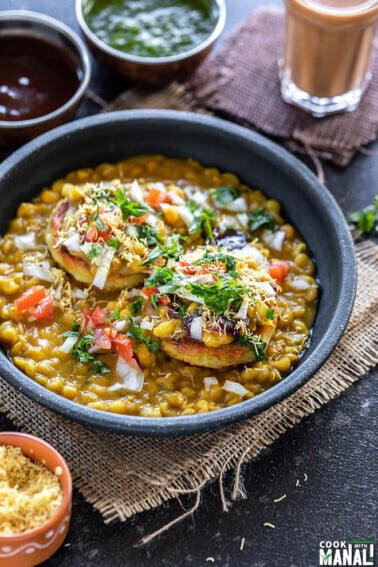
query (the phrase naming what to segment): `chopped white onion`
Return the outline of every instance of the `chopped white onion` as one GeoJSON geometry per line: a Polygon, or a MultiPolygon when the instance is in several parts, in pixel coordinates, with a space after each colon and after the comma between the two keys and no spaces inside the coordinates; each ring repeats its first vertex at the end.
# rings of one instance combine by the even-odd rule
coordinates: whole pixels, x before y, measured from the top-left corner
{"type": "Polygon", "coordinates": [[[266,281],[264,282],[258,282],[258,287],[266,296],[270,296],[271,297],[276,296],[276,293],[270,282],[266,281]]]}
{"type": "Polygon", "coordinates": [[[245,259],[246,258],[251,258],[259,265],[263,267],[268,267],[268,262],[265,256],[261,252],[260,250],[253,246],[249,244],[240,249],[234,250],[232,252],[233,255],[239,258],[245,259]]]}
{"type": "Polygon", "coordinates": [[[32,249],[36,247],[36,242],[35,238],[36,236],[34,232],[30,232],[23,235],[16,235],[14,240],[17,248],[23,250],[27,250],[32,249]]]}
{"type": "Polygon", "coordinates": [[[150,213],[147,218],[145,222],[151,226],[151,227],[155,227],[158,219],[157,218],[155,215],[150,213]]]}
{"type": "Polygon", "coordinates": [[[73,336],[68,336],[64,342],[58,349],[60,352],[67,353],[71,352],[77,341],[78,340],[77,337],[73,336]]]}
{"type": "Polygon", "coordinates": [[[96,272],[95,276],[93,280],[93,285],[99,289],[103,289],[106,283],[111,264],[116,250],[113,248],[108,247],[104,247],[103,251],[100,256],[99,266],[96,272]]]}
{"type": "Polygon", "coordinates": [[[242,213],[247,211],[248,207],[246,200],[244,197],[239,197],[237,198],[226,205],[224,205],[221,207],[229,211],[235,212],[242,213]]]}
{"type": "Polygon", "coordinates": [[[131,185],[130,194],[130,196],[132,200],[141,204],[145,204],[145,202],[142,190],[137,180],[134,180],[131,185]]]}
{"type": "Polygon", "coordinates": [[[202,340],[203,326],[203,317],[201,314],[201,316],[193,318],[192,322],[190,326],[190,334],[192,339],[195,340],[200,341],[202,340]]]}
{"type": "Polygon", "coordinates": [[[54,298],[58,301],[61,299],[62,285],[60,284],[59,283],[55,289],[54,298]]]}
{"type": "Polygon", "coordinates": [[[194,216],[186,206],[177,206],[176,209],[179,215],[182,219],[188,228],[193,224],[194,216]]]}
{"type": "Polygon", "coordinates": [[[127,299],[128,299],[141,296],[142,294],[142,293],[141,289],[135,288],[133,288],[127,292],[127,299]]]}
{"type": "Polygon", "coordinates": [[[248,215],[245,213],[241,213],[236,215],[237,219],[239,223],[243,228],[247,228],[248,226],[248,215]]]}
{"type": "Polygon", "coordinates": [[[49,271],[31,262],[28,262],[24,261],[22,265],[24,274],[28,276],[35,277],[39,279],[45,281],[50,282],[54,281],[49,271]]]}
{"type": "Polygon", "coordinates": [[[170,202],[174,205],[183,205],[185,204],[185,200],[180,197],[175,191],[171,191],[167,193],[169,194],[170,202]]]}
{"type": "Polygon", "coordinates": [[[154,328],[155,324],[153,321],[150,321],[146,320],[141,322],[140,327],[145,330],[152,330],[154,328]]]}
{"type": "Polygon", "coordinates": [[[125,329],[127,322],[126,320],[117,320],[119,321],[115,321],[113,325],[114,325],[114,328],[118,331],[122,331],[125,329]]]}
{"type": "Polygon", "coordinates": [[[69,252],[81,252],[81,247],[80,242],[79,235],[77,232],[63,241],[63,245],[66,247],[69,252]]]}
{"type": "Polygon", "coordinates": [[[248,296],[244,296],[243,300],[239,309],[235,316],[236,319],[241,319],[243,320],[247,318],[249,302],[249,300],[248,296]]]}
{"type": "Polygon", "coordinates": [[[86,298],[86,294],[82,289],[78,288],[74,288],[73,292],[75,297],[78,299],[84,299],[86,298]]]}
{"type": "Polygon", "coordinates": [[[223,386],[223,389],[231,393],[234,393],[242,397],[243,397],[249,392],[244,386],[239,383],[228,380],[226,380],[223,386]]]}
{"type": "Polygon", "coordinates": [[[185,279],[189,283],[197,283],[204,284],[213,283],[214,281],[214,276],[211,274],[199,274],[191,276],[190,276],[185,279]]]}
{"type": "Polygon", "coordinates": [[[228,229],[236,227],[235,226],[235,217],[228,215],[224,215],[217,226],[219,233],[221,234],[225,233],[228,229]]]}
{"type": "Polygon", "coordinates": [[[132,225],[128,225],[126,229],[126,233],[128,236],[132,236],[137,237],[138,232],[136,226],[132,225]]]}
{"type": "Polygon", "coordinates": [[[115,370],[117,375],[121,380],[122,387],[128,390],[138,392],[142,390],[144,382],[144,374],[140,367],[135,362],[135,367],[131,365],[127,362],[119,355],[117,359],[116,368],[115,370]]]}
{"type": "Polygon", "coordinates": [[[267,229],[265,230],[264,230],[262,234],[262,238],[266,244],[267,244],[272,248],[275,250],[280,251],[282,250],[282,246],[285,238],[285,232],[283,231],[279,231],[273,232],[267,229]]]}
{"type": "Polygon", "coordinates": [[[211,386],[214,385],[218,385],[219,383],[217,378],[215,377],[204,377],[203,381],[204,383],[205,388],[207,391],[210,390],[211,386]]]}
{"type": "Polygon", "coordinates": [[[183,189],[184,193],[188,200],[192,200],[193,201],[198,205],[200,206],[205,204],[207,200],[207,195],[206,193],[201,191],[198,187],[188,186],[183,189]]]}
{"type": "Polygon", "coordinates": [[[308,290],[310,287],[310,285],[308,281],[300,277],[296,277],[293,281],[290,282],[290,287],[294,289],[299,291],[304,290],[308,290]]]}
{"type": "Polygon", "coordinates": [[[191,294],[186,292],[186,290],[182,290],[182,292],[180,289],[175,292],[175,294],[179,297],[180,297],[189,301],[193,301],[197,303],[204,304],[204,298],[191,294]]]}

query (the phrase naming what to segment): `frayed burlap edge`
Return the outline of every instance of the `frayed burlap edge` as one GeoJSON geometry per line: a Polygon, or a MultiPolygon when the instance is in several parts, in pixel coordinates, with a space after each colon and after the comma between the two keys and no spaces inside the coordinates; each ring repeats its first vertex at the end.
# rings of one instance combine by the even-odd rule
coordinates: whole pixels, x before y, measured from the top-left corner
{"type": "MultiPolygon", "coordinates": [[[[378,262],[378,247],[369,240],[356,245],[358,269],[360,275],[355,306],[347,330],[331,357],[311,380],[287,399],[259,415],[219,431],[185,438],[158,439],[129,437],[92,430],[58,416],[27,398],[2,379],[0,381],[0,408],[13,422],[24,430],[37,435],[52,443],[66,458],[72,471],[74,483],[86,499],[104,516],[105,522],[124,521],[136,513],[154,508],[166,501],[184,494],[194,493],[195,499],[193,506],[177,519],[160,529],[157,534],[199,507],[201,490],[209,480],[218,479],[223,508],[227,509],[228,503],[223,488],[223,475],[232,468],[235,472],[231,500],[245,496],[240,470],[242,464],[257,455],[288,429],[343,392],[378,362],[378,283],[376,277],[378,262]]],[[[145,544],[155,533],[141,540],[145,544]]]]}

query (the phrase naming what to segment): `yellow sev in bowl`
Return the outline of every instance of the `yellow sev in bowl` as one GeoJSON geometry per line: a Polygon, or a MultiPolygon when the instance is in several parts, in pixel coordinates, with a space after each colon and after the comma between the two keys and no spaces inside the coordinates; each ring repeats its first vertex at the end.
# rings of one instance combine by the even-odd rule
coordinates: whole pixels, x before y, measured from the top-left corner
{"type": "Polygon", "coordinates": [[[41,464],[34,462],[23,454],[19,447],[0,445],[0,535],[6,535],[19,534],[38,527],[51,517],[62,502],[62,489],[58,477],[61,472],[58,467],[54,474],[41,464]]]}

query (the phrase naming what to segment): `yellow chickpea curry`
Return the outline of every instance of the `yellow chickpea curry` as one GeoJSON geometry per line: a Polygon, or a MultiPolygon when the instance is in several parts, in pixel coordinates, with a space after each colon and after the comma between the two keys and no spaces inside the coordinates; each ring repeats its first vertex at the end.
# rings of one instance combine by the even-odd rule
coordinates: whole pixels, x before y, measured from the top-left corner
{"type": "Polygon", "coordinates": [[[73,401],[101,410],[123,414],[154,417],[187,415],[212,411],[254,397],[278,382],[289,373],[306,347],[314,317],[318,289],[314,273],[314,264],[296,230],[281,217],[279,203],[242,184],[235,175],[204,167],[197,162],[156,156],[139,156],[113,164],[102,164],[94,169],[80,169],[56,181],[31,202],[21,204],[8,232],[0,241],[0,337],[14,363],[36,382],[73,401]]]}

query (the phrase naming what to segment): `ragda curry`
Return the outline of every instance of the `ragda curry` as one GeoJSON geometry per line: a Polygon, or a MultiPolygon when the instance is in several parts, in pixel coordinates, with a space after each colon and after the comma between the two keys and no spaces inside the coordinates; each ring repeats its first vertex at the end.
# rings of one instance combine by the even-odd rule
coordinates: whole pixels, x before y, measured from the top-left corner
{"type": "Polygon", "coordinates": [[[22,203],[0,245],[0,337],[14,363],[36,382],[73,401],[101,410],[130,415],[158,417],[187,415],[211,411],[252,398],[277,383],[289,373],[307,346],[314,317],[318,291],[313,260],[295,228],[282,217],[280,203],[243,184],[234,174],[203,166],[197,162],[156,156],[139,156],[116,163],[75,171],[44,189],[32,202],[22,203]]]}

